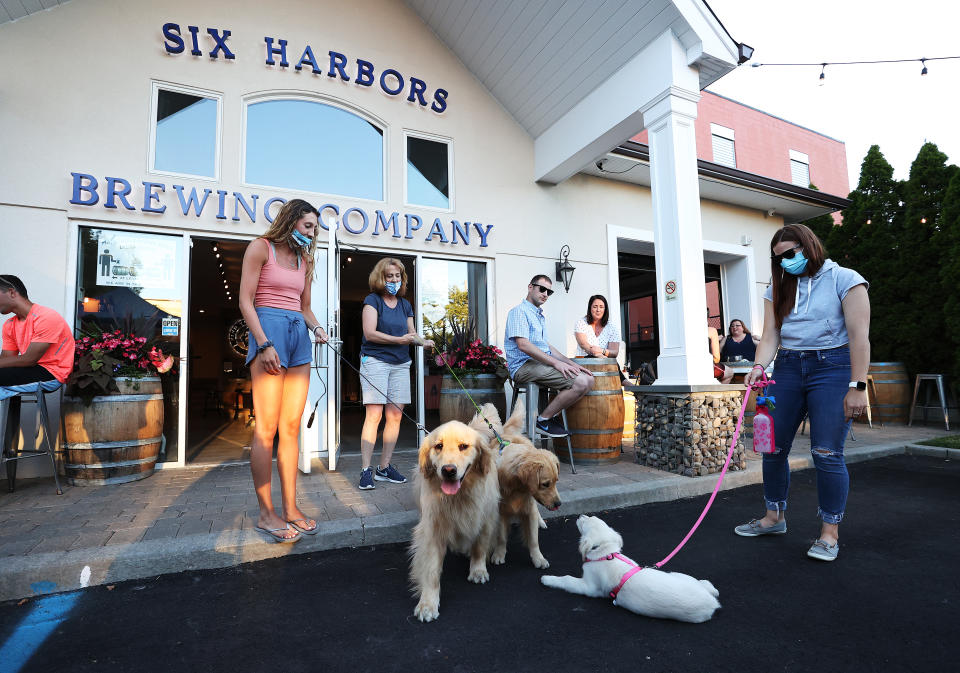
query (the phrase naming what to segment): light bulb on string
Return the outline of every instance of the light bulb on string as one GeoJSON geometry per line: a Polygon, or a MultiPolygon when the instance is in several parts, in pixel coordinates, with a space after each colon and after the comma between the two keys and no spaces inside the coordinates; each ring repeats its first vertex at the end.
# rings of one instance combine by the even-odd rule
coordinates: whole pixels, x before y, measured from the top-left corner
{"type": "Polygon", "coordinates": [[[822,68],[821,72],[819,76],[819,84],[821,87],[824,83],[825,79],[825,68],[827,64],[826,63],[822,63],[822,68]]]}
{"type": "Polygon", "coordinates": [[[920,58],[923,68],[922,66],[921,76],[925,76],[928,74],[928,70],[926,65],[925,63],[926,59],[924,58],[920,58]]]}

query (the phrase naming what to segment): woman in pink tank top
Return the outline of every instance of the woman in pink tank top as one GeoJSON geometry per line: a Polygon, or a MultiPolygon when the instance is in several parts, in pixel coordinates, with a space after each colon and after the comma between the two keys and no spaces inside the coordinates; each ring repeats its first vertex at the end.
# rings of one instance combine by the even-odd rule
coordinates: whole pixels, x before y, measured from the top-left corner
{"type": "Polygon", "coordinates": [[[295,542],[304,534],[313,535],[319,530],[317,521],[306,516],[296,505],[298,436],[307,395],[312,348],[309,336],[310,330],[320,342],[326,342],[327,335],[311,309],[311,284],[314,270],[318,213],[312,205],[296,198],[284,205],[265,234],[249,244],[244,255],[239,296],[240,309],[249,329],[249,348],[247,362],[251,372],[254,409],[257,418],[251,450],[251,471],[261,513],[256,528],[274,542],[295,542]],[[282,517],[274,509],[271,492],[273,438],[279,433],[277,465],[282,495],[282,517]]]}

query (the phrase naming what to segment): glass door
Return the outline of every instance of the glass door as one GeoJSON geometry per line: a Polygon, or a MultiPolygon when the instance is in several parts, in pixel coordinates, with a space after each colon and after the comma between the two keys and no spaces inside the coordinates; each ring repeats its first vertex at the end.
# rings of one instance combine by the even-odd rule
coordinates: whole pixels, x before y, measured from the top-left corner
{"type": "Polygon", "coordinates": [[[180,442],[181,341],[183,313],[185,302],[183,282],[184,274],[183,236],[179,236],[91,227],[79,227],[76,327],[79,339],[101,339],[103,333],[112,333],[124,340],[144,338],[148,349],[154,347],[176,357],[173,367],[160,376],[164,400],[164,422],[159,463],[177,463],[182,461],[180,442]]]}

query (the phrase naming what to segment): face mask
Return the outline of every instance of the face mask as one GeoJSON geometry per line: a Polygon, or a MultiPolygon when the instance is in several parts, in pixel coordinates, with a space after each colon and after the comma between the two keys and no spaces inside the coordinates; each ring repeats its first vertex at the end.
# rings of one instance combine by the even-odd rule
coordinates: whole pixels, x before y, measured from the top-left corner
{"type": "Polygon", "coordinates": [[[312,239],[306,236],[297,230],[295,228],[292,233],[292,237],[295,243],[299,245],[300,247],[305,248],[309,247],[312,242],[312,239]]]}
{"type": "Polygon", "coordinates": [[[401,284],[400,282],[386,282],[385,285],[387,291],[392,295],[396,295],[400,288],[401,284]]]}
{"type": "Polygon", "coordinates": [[[802,251],[797,251],[792,259],[785,258],[781,259],[781,265],[784,270],[793,275],[800,275],[806,268],[808,261],[804,256],[802,251]]]}

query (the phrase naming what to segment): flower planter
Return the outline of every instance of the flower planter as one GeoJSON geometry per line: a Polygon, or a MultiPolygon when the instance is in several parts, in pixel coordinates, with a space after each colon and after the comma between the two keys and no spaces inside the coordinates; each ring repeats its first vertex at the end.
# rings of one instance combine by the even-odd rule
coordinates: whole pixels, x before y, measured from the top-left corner
{"type": "Polygon", "coordinates": [[[161,446],[164,422],[163,394],[159,377],[117,378],[118,391],[108,395],[96,396],[88,407],[80,397],[64,396],[61,415],[63,430],[62,463],[65,477],[70,484],[80,486],[124,483],[145,478],[153,473],[161,446]]]}
{"type": "Polygon", "coordinates": [[[453,420],[469,423],[477,412],[470,398],[480,407],[489,402],[494,404],[502,420],[506,420],[506,399],[503,387],[503,379],[494,374],[478,374],[459,377],[463,388],[458,385],[456,380],[450,375],[443,376],[440,394],[439,414],[441,423],[453,420]],[[469,398],[464,388],[469,392],[469,398]]]}

